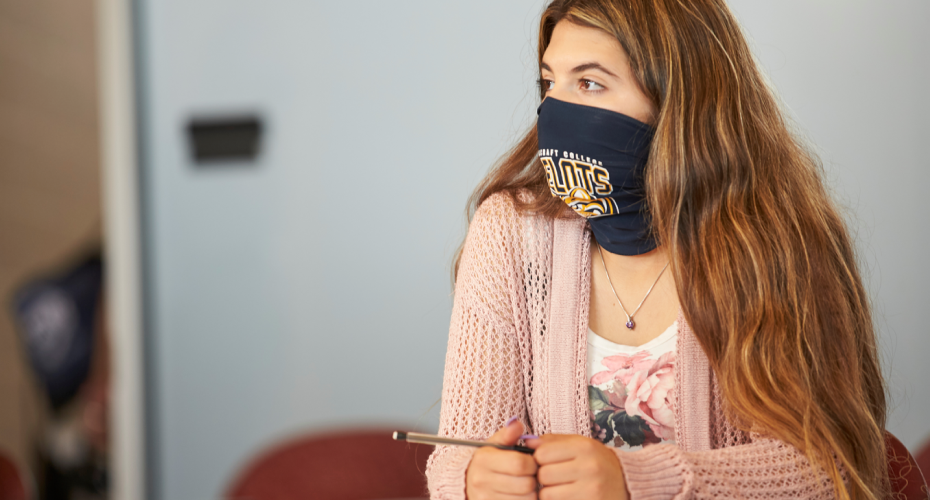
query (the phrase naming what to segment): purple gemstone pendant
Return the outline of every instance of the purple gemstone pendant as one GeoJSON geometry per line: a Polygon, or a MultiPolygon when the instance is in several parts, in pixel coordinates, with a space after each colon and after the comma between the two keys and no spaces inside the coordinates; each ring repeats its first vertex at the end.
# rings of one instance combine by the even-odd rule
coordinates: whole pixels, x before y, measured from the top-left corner
{"type": "Polygon", "coordinates": [[[631,318],[625,325],[628,329],[633,330],[635,326],[635,324],[631,318]]]}

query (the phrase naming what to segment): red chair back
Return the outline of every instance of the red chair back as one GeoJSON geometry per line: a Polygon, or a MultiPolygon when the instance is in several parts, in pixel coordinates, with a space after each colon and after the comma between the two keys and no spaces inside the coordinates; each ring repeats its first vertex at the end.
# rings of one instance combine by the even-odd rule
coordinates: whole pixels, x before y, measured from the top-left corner
{"type": "Polygon", "coordinates": [[[28,496],[26,486],[22,476],[15,464],[11,459],[0,451],[0,500],[28,500],[28,496]]]}
{"type": "Polygon", "coordinates": [[[289,500],[293,499],[336,500],[368,500],[398,498],[423,498],[428,497],[424,475],[426,460],[433,447],[413,445],[392,440],[392,430],[366,429],[308,436],[284,443],[261,454],[247,465],[234,481],[224,497],[229,500],[289,500]]]}
{"type": "Polygon", "coordinates": [[[916,461],[903,444],[894,436],[886,431],[885,436],[889,475],[891,484],[891,495],[888,500],[930,500],[930,492],[916,461]]]}
{"type": "Polygon", "coordinates": [[[916,461],[925,478],[930,477],[930,440],[927,440],[921,448],[917,450],[916,455],[916,461]]]}

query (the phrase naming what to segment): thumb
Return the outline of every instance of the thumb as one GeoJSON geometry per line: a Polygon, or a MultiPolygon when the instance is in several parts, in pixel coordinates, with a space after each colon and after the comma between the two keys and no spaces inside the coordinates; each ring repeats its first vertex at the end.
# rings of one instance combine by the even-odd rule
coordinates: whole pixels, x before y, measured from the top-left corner
{"type": "Polygon", "coordinates": [[[487,440],[488,442],[500,445],[515,445],[519,440],[524,431],[524,427],[522,423],[515,419],[506,424],[488,439],[487,440]]]}

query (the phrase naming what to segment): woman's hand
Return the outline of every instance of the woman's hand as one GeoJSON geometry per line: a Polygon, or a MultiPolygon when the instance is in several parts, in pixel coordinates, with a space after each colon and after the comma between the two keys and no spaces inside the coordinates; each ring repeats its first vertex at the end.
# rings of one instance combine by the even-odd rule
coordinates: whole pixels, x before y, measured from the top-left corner
{"type": "MultiPolygon", "coordinates": [[[[477,449],[466,472],[466,495],[469,500],[489,500],[496,499],[519,500],[536,500],[537,483],[535,475],[537,471],[537,464],[531,455],[514,451],[501,450],[491,447],[484,447],[477,449]]],[[[487,441],[503,445],[515,445],[523,432],[523,424],[514,420],[490,437],[487,441]]]]}
{"type": "Polygon", "coordinates": [[[527,440],[527,446],[536,450],[533,456],[538,465],[537,479],[543,487],[539,494],[539,500],[566,500],[573,499],[608,500],[627,500],[629,497],[621,465],[615,453],[602,443],[592,439],[576,435],[550,435],[527,440]]]}

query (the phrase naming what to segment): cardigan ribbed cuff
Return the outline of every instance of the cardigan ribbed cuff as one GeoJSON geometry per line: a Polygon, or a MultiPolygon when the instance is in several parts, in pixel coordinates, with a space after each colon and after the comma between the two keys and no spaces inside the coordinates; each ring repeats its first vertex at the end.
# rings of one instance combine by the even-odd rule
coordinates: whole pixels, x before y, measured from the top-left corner
{"type": "Polygon", "coordinates": [[[441,469],[441,473],[431,480],[433,493],[432,498],[446,500],[466,500],[466,472],[476,449],[468,447],[453,447],[443,459],[444,463],[441,469]]]}
{"type": "Polygon", "coordinates": [[[615,450],[622,466],[625,479],[630,495],[630,500],[650,500],[671,499],[681,494],[685,483],[685,469],[683,465],[681,451],[677,446],[671,444],[652,445],[634,452],[615,450]]]}

